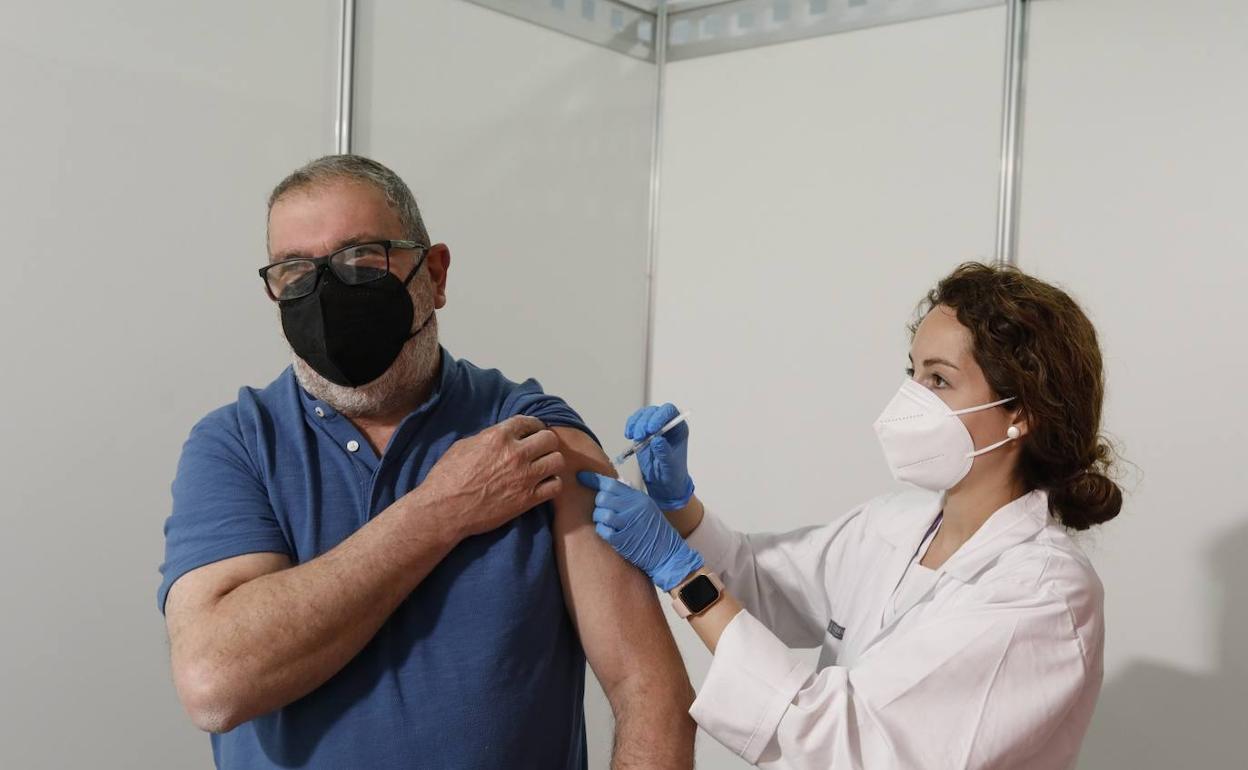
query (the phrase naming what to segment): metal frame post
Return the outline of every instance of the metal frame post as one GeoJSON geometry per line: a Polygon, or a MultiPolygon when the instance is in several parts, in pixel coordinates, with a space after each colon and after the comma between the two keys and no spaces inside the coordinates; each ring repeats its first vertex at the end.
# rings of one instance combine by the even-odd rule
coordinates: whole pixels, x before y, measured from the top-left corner
{"type": "Polygon", "coordinates": [[[352,150],[353,88],[354,81],[355,13],[355,0],[341,0],[340,31],[336,112],[336,154],[349,154],[352,150]]]}
{"type": "Polygon", "coordinates": [[[1007,11],[1005,53],[1005,69],[1002,108],[1001,167],[996,234],[996,260],[1001,264],[1017,265],[1018,225],[1021,167],[1021,154],[1025,81],[1028,5],[1027,0],[1007,0],[1007,11]]]}
{"type": "Polygon", "coordinates": [[[654,330],[655,326],[657,257],[660,212],[661,164],[666,69],[668,45],[668,20],[669,14],[667,0],[658,0],[655,13],[654,42],[656,77],[654,116],[651,151],[649,229],[647,253],[645,326],[643,406],[652,402],[654,330]]]}

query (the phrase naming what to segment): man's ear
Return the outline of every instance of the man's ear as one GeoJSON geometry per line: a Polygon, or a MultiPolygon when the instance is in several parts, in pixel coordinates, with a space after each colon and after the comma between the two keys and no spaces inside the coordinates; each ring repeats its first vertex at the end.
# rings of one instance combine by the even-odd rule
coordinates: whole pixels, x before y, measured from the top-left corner
{"type": "Polygon", "coordinates": [[[443,243],[438,243],[431,246],[426,255],[426,267],[435,286],[435,292],[434,305],[435,309],[442,309],[447,303],[446,287],[447,283],[447,276],[451,260],[451,254],[449,248],[443,243]]]}

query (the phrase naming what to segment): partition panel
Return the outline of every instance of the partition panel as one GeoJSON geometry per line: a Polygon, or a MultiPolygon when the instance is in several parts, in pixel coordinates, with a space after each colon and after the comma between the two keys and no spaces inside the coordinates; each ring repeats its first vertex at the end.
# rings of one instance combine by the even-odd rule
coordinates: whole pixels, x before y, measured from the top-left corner
{"type": "MultiPolygon", "coordinates": [[[[1001,117],[1004,9],[1000,7],[673,63],[668,68],[654,363],[654,397],[693,411],[690,467],[703,499],[735,527],[748,531],[781,530],[830,520],[891,485],[870,425],[904,376],[908,349],[907,324],[918,301],[937,279],[965,259],[992,260],[1001,117]]],[[[672,620],[696,684],[702,681],[711,658],[683,621],[672,620]]],[[[700,734],[699,766],[718,769],[743,765],[705,734],[700,734]]]]}
{"type": "Polygon", "coordinates": [[[239,385],[266,385],[290,360],[276,317],[254,270],[265,263],[265,198],[278,179],[308,158],[331,150],[336,2],[184,3],[128,0],[114,2],[7,3],[0,29],[0,178],[0,224],[7,264],[0,286],[0,346],[5,358],[0,417],[0,605],[4,614],[0,664],[0,768],[211,768],[209,739],[193,727],[176,699],[170,679],[164,624],[155,603],[170,485],[181,446],[194,423],[211,409],[234,399],[239,385]]]}
{"type": "Polygon", "coordinates": [[[1106,429],[1121,451],[1127,496],[1121,516],[1082,540],[1106,587],[1106,680],[1079,767],[1086,768],[1242,767],[1243,698],[1248,688],[1248,505],[1241,479],[1248,460],[1248,404],[1245,400],[1244,286],[1248,281],[1248,231],[1244,217],[1248,112],[1243,73],[1248,70],[1248,6],[1229,0],[1201,0],[1183,3],[1088,0],[1033,4],[1020,241],[1021,266],[1069,289],[1088,311],[1098,329],[1107,367],[1106,429]]]}
{"type": "MultiPolygon", "coordinates": [[[[458,0],[423,0],[419,3],[382,1],[359,4],[357,19],[355,149],[397,169],[418,196],[432,240],[446,242],[452,251],[448,306],[439,313],[440,336],[451,352],[486,367],[497,367],[513,380],[536,376],[547,390],[565,397],[587,420],[613,454],[621,446],[623,421],[642,399],[648,199],[655,72],[652,64],[458,0]]],[[[610,710],[591,676],[587,707],[591,767],[607,766],[611,741],[610,710]]]]}

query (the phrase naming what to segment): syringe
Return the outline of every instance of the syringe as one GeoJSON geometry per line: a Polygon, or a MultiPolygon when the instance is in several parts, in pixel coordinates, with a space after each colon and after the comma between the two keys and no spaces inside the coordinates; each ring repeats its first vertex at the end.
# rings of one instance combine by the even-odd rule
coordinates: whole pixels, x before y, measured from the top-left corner
{"type": "Polygon", "coordinates": [[[656,432],[635,443],[630,447],[619,454],[613,461],[612,465],[618,468],[625,462],[639,451],[648,445],[653,439],[666,433],[682,423],[686,422],[691,413],[687,411],[680,414],[664,425],[656,432]]]}

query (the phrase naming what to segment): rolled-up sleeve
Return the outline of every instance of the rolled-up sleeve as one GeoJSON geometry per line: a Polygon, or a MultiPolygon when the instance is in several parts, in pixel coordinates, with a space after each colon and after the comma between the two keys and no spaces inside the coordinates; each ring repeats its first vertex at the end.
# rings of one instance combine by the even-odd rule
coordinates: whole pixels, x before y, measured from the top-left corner
{"type": "Polygon", "coordinates": [[[558,427],[567,427],[576,429],[588,435],[593,441],[601,446],[601,442],[577,412],[562,398],[544,392],[540,383],[534,379],[529,379],[515,388],[507,397],[500,408],[499,419],[504,419],[520,414],[538,418],[549,428],[558,427]]]}
{"type": "Polygon", "coordinates": [[[250,460],[237,425],[234,408],[228,407],[212,413],[193,428],[183,448],[172,488],[172,511],[165,523],[165,559],[160,567],[161,581],[157,591],[157,607],[163,612],[169,590],[180,577],[201,566],[248,553],[273,552],[291,555],[293,550],[277,520],[264,485],[250,460]]]}

